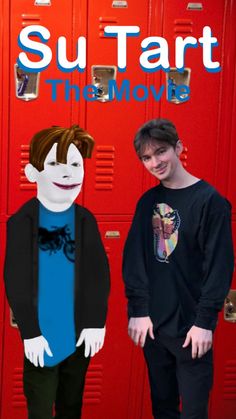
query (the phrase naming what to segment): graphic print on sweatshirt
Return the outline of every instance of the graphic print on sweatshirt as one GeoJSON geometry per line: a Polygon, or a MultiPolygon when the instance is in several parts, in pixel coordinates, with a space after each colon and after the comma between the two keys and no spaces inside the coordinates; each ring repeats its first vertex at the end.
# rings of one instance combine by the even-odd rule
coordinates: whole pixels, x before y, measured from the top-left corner
{"type": "Polygon", "coordinates": [[[176,247],[178,242],[178,230],[181,222],[179,214],[177,210],[172,208],[168,205],[164,203],[156,203],[153,208],[152,222],[154,237],[154,254],[157,260],[160,262],[170,263],[168,258],[176,247]]]}
{"type": "Polygon", "coordinates": [[[39,252],[38,256],[38,312],[39,326],[42,334],[48,342],[53,355],[53,357],[48,356],[46,352],[44,354],[44,365],[48,367],[55,366],[76,351],[76,340],[74,314],[74,273],[75,265],[74,261],[75,241],[75,209],[73,204],[68,210],[60,212],[53,212],[47,209],[40,203],[39,210],[39,220],[38,243],[39,252]]]}
{"type": "Polygon", "coordinates": [[[50,255],[57,252],[62,250],[64,254],[69,261],[74,262],[75,260],[75,242],[72,238],[70,229],[67,224],[61,227],[51,226],[51,231],[43,227],[39,227],[38,234],[38,244],[40,249],[44,251],[48,251],[50,255]]]}

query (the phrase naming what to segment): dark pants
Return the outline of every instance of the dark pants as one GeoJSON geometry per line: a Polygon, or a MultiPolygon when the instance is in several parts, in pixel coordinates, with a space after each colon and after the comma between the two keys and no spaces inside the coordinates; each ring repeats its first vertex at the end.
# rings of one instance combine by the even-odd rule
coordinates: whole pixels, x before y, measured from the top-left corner
{"type": "Polygon", "coordinates": [[[152,406],[153,415],[155,419],[208,419],[208,405],[209,393],[212,386],[213,376],[213,371],[212,350],[208,351],[202,358],[192,359],[191,352],[191,344],[186,348],[182,348],[185,338],[171,338],[163,335],[155,334],[155,341],[147,337],[144,349],[144,354],[148,368],[149,378],[151,390],[152,406]],[[180,396],[182,404],[182,411],[180,415],[179,406],[180,396]]]}
{"type": "Polygon", "coordinates": [[[52,419],[52,413],[54,402],[55,404],[56,419],[81,419],[82,400],[85,378],[86,373],[90,359],[84,357],[84,344],[77,349],[75,353],[70,356],[59,364],[53,367],[36,367],[29,361],[25,357],[24,364],[24,373],[23,377],[24,391],[27,400],[28,412],[28,419],[52,419]]]}

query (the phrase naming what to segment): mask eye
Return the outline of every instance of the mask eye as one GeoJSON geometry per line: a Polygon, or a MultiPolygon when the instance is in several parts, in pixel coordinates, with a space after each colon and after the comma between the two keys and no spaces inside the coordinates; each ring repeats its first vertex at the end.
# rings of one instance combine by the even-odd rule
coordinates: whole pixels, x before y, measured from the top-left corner
{"type": "Polygon", "coordinates": [[[76,162],[75,162],[71,164],[73,167],[80,167],[80,163],[76,162]]]}
{"type": "Polygon", "coordinates": [[[59,163],[55,161],[51,161],[47,163],[47,164],[51,166],[55,166],[59,165],[59,163]]]}

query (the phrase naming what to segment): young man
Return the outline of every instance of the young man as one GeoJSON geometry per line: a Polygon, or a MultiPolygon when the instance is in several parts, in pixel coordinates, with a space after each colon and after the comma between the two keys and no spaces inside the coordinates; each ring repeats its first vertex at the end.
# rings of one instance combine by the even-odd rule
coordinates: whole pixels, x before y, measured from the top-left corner
{"type": "Polygon", "coordinates": [[[132,225],[124,249],[123,273],[128,304],[128,314],[129,318],[128,333],[135,344],[143,347],[148,369],[151,391],[153,415],[155,419],[206,419],[209,394],[212,384],[213,373],[212,362],[212,334],[217,324],[217,313],[221,309],[230,286],[233,270],[233,253],[231,229],[231,208],[229,202],[225,199],[210,185],[187,172],[182,165],[179,158],[183,148],[173,124],[166,119],[154,119],[143,125],[135,136],[134,146],[138,156],[146,169],[160,181],[159,185],[146,192],[138,202],[132,225]],[[180,396],[182,403],[182,414],[179,409],[180,396]]]}
{"type": "Polygon", "coordinates": [[[27,202],[7,221],[7,241],[5,265],[5,280],[6,292],[24,343],[25,360],[24,365],[24,392],[27,399],[29,419],[51,419],[53,405],[55,401],[55,419],[79,419],[81,415],[82,400],[85,377],[89,362],[89,356],[93,356],[102,348],[105,335],[105,325],[109,287],[109,271],[107,259],[94,216],[85,208],[74,203],[81,189],[84,175],[83,158],[90,157],[94,142],[91,136],[77,125],[70,128],[52,127],[38,132],[33,138],[30,145],[30,163],[25,166],[25,174],[29,181],[37,183],[37,197],[27,202]]]}

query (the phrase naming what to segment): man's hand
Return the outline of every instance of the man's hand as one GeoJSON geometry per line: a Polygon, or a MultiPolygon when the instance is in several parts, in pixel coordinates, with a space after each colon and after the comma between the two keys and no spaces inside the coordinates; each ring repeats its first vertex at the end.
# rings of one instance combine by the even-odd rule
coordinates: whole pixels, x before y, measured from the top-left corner
{"type": "Polygon", "coordinates": [[[149,316],[145,316],[147,317],[131,317],[129,321],[128,328],[128,333],[130,337],[134,342],[136,345],[140,345],[142,347],[144,346],[147,334],[148,333],[151,338],[154,339],[153,329],[153,325],[151,320],[149,316]]]}
{"type": "Polygon", "coordinates": [[[186,348],[191,342],[192,346],[192,358],[195,359],[196,357],[201,358],[212,346],[212,339],[213,341],[212,331],[206,329],[200,328],[196,326],[192,326],[188,333],[187,333],[185,341],[182,348],[186,348]]]}
{"type": "Polygon", "coordinates": [[[85,345],[85,349],[84,356],[87,357],[90,355],[91,357],[93,356],[103,347],[105,335],[105,327],[103,328],[93,328],[83,329],[78,340],[76,345],[77,347],[81,345],[84,341],[85,345]]]}
{"type": "Polygon", "coordinates": [[[37,337],[29,339],[25,339],[24,342],[24,350],[26,358],[37,367],[39,366],[42,367],[44,366],[44,351],[50,356],[52,357],[53,355],[51,351],[48,342],[42,335],[37,337]]]}

